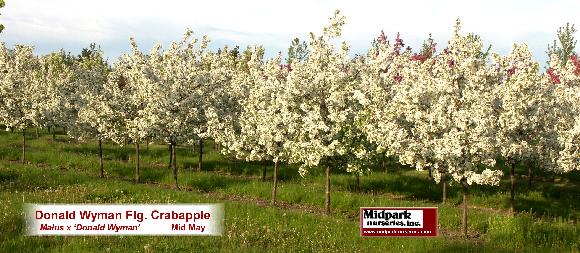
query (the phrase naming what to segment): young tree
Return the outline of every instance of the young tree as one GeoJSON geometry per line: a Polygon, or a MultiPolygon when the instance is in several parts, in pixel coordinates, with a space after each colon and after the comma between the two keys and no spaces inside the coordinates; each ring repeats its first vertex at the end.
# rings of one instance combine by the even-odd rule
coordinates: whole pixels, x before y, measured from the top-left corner
{"type": "Polygon", "coordinates": [[[498,151],[510,168],[511,188],[510,211],[515,214],[515,186],[516,182],[515,169],[516,165],[527,162],[529,183],[531,186],[532,166],[547,168],[554,165],[551,161],[557,151],[556,135],[553,127],[559,119],[553,117],[559,110],[551,104],[554,100],[554,85],[547,83],[545,78],[539,74],[539,64],[533,61],[532,56],[526,45],[515,45],[510,55],[504,57],[494,54],[497,78],[496,93],[498,97],[497,115],[498,121],[497,137],[498,151]]]}
{"type": "Polygon", "coordinates": [[[40,126],[49,127],[61,126],[69,130],[76,120],[78,113],[78,98],[77,94],[79,89],[75,80],[75,74],[74,70],[77,63],[74,57],[62,50],[59,51],[45,55],[40,58],[41,67],[37,71],[38,73],[36,81],[37,90],[44,97],[42,105],[40,109],[41,113],[39,120],[40,126]]]}
{"type": "Polygon", "coordinates": [[[212,91],[207,78],[207,71],[202,60],[209,41],[205,37],[200,41],[191,37],[192,32],[188,30],[181,41],[172,43],[171,47],[164,51],[158,46],[150,53],[148,59],[152,70],[147,72],[141,77],[154,85],[154,95],[143,113],[153,117],[155,126],[154,133],[155,137],[160,139],[171,146],[171,167],[173,172],[175,187],[179,189],[177,178],[176,153],[176,145],[191,140],[198,138],[198,134],[204,131],[205,125],[205,109],[207,105],[205,97],[211,95],[212,91]]]}
{"type": "Polygon", "coordinates": [[[360,180],[361,176],[371,171],[371,167],[379,160],[384,161],[384,152],[377,152],[377,145],[369,141],[365,129],[365,121],[368,116],[368,109],[370,105],[370,101],[365,92],[369,89],[370,85],[367,78],[373,70],[368,65],[367,58],[361,55],[356,56],[344,63],[341,70],[346,76],[346,83],[343,91],[347,96],[348,109],[344,111],[349,117],[349,122],[343,126],[340,135],[341,141],[344,147],[344,153],[337,155],[333,158],[334,166],[338,165],[355,176],[356,182],[355,189],[360,190],[360,180]]]}
{"type": "Polygon", "coordinates": [[[555,98],[552,105],[555,108],[553,117],[558,121],[554,125],[554,130],[557,134],[558,143],[559,145],[558,154],[556,158],[557,165],[552,169],[558,173],[564,173],[576,170],[580,170],[580,105],[580,62],[575,52],[568,60],[566,64],[562,64],[561,59],[556,55],[552,55],[549,67],[545,76],[545,83],[555,85],[555,98]]]}
{"type": "Polygon", "coordinates": [[[438,183],[444,175],[450,175],[452,180],[460,184],[463,190],[463,234],[467,236],[467,187],[473,183],[497,185],[502,172],[484,168],[495,164],[495,150],[494,85],[487,64],[487,53],[482,51],[482,42],[478,36],[471,34],[464,36],[460,35],[460,23],[458,19],[453,37],[444,51],[432,58],[412,54],[409,49],[401,54],[396,47],[402,48],[401,42],[396,40],[394,53],[383,56],[394,55],[392,62],[384,70],[386,76],[392,79],[386,82],[392,87],[382,89],[389,101],[386,109],[380,110],[371,122],[385,128],[378,132],[373,132],[382,127],[371,127],[369,137],[378,143],[380,148],[386,147],[396,156],[402,164],[408,164],[420,170],[427,167],[433,168],[433,177],[438,183]]]}
{"type": "MultiPolygon", "coordinates": [[[[432,144],[432,137],[429,132],[419,132],[415,129],[419,124],[426,124],[417,112],[422,110],[428,112],[433,110],[430,96],[434,95],[427,92],[420,83],[429,81],[431,67],[434,63],[435,44],[431,38],[424,42],[420,53],[413,53],[409,47],[403,50],[405,45],[398,33],[392,45],[382,31],[380,35],[375,41],[368,54],[369,61],[368,66],[371,70],[366,73],[363,79],[367,86],[366,95],[370,101],[368,106],[362,112],[365,124],[364,129],[368,139],[377,145],[378,151],[387,155],[396,157],[401,164],[412,165],[420,170],[428,169],[431,175],[435,160],[432,144]]],[[[439,168],[443,194],[442,202],[445,204],[447,184],[445,178],[445,172],[443,168],[439,168]]]]}
{"type": "Polygon", "coordinates": [[[104,179],[104,172],[102,142],[107,139],[107,133],[112,127],[110,123],[117,121],[111,118],[115,115],[105,103],[110,99],[105,91],[105,85],[107,82],[107,75],[111,70],[108,64],[103,58],[103,52],[92,43],[88,48],[84,48],[78,57],[75,69],[75,73],[78,91],[75,95],[78,101],[77,108],[77,114],[76,120],[69,129],[72,136],[80,140],[95,138],[98,140],[98,157],[99,161],[100,177],[104,179]]]}
{"type": "Polygon", "coordinates": [[[116,63],[108,78],[104,91],[107,99],[105,102],[109,112],[115,113],[110,118],[117,120],[110,123],[112,127],[108,129],[106,134],[108,138],[122,145],[130,140],[135,146],[136,155],[135,160],[136,169],[135,174],[135,182],[140,183],[140,144],[145,140],[152,135],[155,122],[155,115],[147,114],[150,103],[158,95],[156,92],[156,83],[151,82],[151,80],[143,77],[152,72],[152,67],[149,63],[148,56],[142,53],[133,39],[131,38],[132,53],[122,55],[116,63]]]}
{"type": "Polygon", "coordinates": [[[203,60],[208,71],[208,81],[212,88],[211,95],[206,97],[207,106],[204,114],[206,118],[206,128],[200,130],[199,148],[199,165],[198,170],[201,170],[202,158],[202,138],[210,137],[221,147],[220,151],[224,154],[237,154],[241,147],[238,139],[240,129],[239,118],[242,111],[242,107],[241,102],[248,97],[248,85],[245,77],[249,71],[247,63],[250,59],[250,51],[246,50],[241,56],[233,50],[229,50],[227,46],[214,53],[209,53],[205,55],[203,60]]]}
{"type": "Polygon", "coordinates": [[[239,127],[238,120],[241,110],[240,102],[247,94],[246,87],[234,79],[241,78],[239,74],[244,65],[237,50],[229,50],[227,46],[220,49],[215,53],[211,52],[203,56],[203,60],[205,67],[208,71],[207,80],[211,88],[211,95],[204,97],[206,106],[204,111],[205,119],[204,127],[198,129],[199,143],[199,154],[198,171],[202,170],[203,138],[211,137],[221,148],[221,152],[225,154],[237,152],[232,141],[237,137],[236,132],[239,127]]]}
{"type": "Polygon", "coordinates": [[[240,101],[242,108],[239,118],[239,133],[235,147],[238,157],[242,157],[247,160],[264,161],[273,161],[274,165],[272,191],[272,203],[276,202],[278,170],[280,163],[287,160],[287,154],[283,144],[287,141],[287,130],[282,113],[284,97],[286,90],[286,79],[289,69],[281,64],[281,56],[269,60],[264,64],[262,60],[264,50],[261,48],[256,48],[247,64],[248,70],[244,76],[243,81],[248,87],[248,94],[245,100],[240,101]]]}
{"type": "MultiPolygon", "coordinates": [[[[427,86],[423,88],[430,94],[431,109],[425,111],[418,109],[425,117],[420,117],[416,129],[420,132],[426,133],[430,136],[435,159],[434,167],[439,168],[443,167],[445,172],[452,176],[453,180],[461,184],[463,192],[463,234],[467,237],[467,194],[468,186],[474,183],[478,184],[499,185],[499,178],[504,174],[500,171],[487,169],[495,164],[496,151],[495,146],[496,117],[494,117],[495,101],[494,91],[495,84],[490,76],[490,70],[486,65],[488,53],[482,50],[483,44],[480,38],[474,34],[460,35],[460,22],[458,19],[454,35],[443,54],[439,54],[435,59],[429,76],[424,78],[431,81],[421,83],[427,86]]],[[[434,174],[435,179],[439,181],[440,173],[435,169],[434,174]]]]}
{"type": "Polygon", "coordinates": [[[320,166],[324,167],[326,172],[326,189],[325,208],[326,214],[330,214],[330,181],[331,167],[348,165],[341,163],[346,154],[351,141],[348,136],[355,123],[355,119],[358,112],[354,109],[359,102],[354,96],[357,92],[357,88],[352,85],[347,66],[349,62],[348,55],[349,47],[343,42],[337,52],[330,40],[340,36],[345,20],[338,10],[330,20],[331,24],[324,28],[321,36],[315,36],[311,32],[308,58],[293,65],[287,79],[287,94],[285,98],[282,114],[288,129],[288,139],[284,144],[284,148],[288,150],[290,163],[300,163],[300,173],[303,177],[311,167],[320,166]]]}
{"type": "Polygon", "coordinates": [[[38,77],[38,70],[40,66],[39,60],[33,53],[33,47],[24,45],[16,45],[13,50],[6,48],[4,43],[0,43],[0,121],[9,129],[14,129],[22,131],[22,164],[26,159],[26,129],[35,126],[40,126],[39,120],[41,112],[39,109],[43,101],[43,93],[38,91],[39,87],[35,81],[38,77]]]}

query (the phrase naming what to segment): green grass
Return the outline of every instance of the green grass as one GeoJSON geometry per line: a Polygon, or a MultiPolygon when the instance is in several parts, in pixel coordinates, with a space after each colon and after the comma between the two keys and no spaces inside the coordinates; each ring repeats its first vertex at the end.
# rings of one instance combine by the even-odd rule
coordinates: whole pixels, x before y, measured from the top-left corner
{"type": "MultiPolygon", "coordinates": [[[[519,212],[515,217],[508,215],[509,201],[509,181],[506,176],[499,187],[474,186],[470,188],[469,239],[460,238],[461,198],[459,187],[450,186],[447,204],[441,204],[441,186],[427,179],[427,174],[397,165],[390,160],[388,173],[377,170],[361,178],[360,185],[356,185],[355,177],[340,171],[332,171],[332,216],[320,216],[324,206],[324,177],[322,169],[315,169],[305,178],[300,177],[295,166],[281,165],[277,207],[268,204],[271,193],[271,166],[268,167],[268,181],[261,181],[263,163],[248,163],[223,156],[215,152],[210,141],[204,143],[204,172],[196,172],[197,156],[190,147],[178,147],[177,158],[181,191],[172,189],[173,180],[168,165],[168,147],[163,145],[142,146],[142,177],[145,184],[134,184],[134,146],[120,147],[111,143],[104,144],[106,178],[100,180],[96,156],[98,147],[93,142],[77,143],[60,134],[55,141],[45,132],[36,140],[34,132],[30,130],[27,151],[27,164],[19,164],[21,134],[0,132],[0,231],[0,252],[273,252],[538,252],[580,252],[580,231],[578,226],[580,190],[578,186],[579,173],[560,175],[538,172],[531,188],[525,180],[518,176],[517,208],[519,212]],[[159,236],[97,237],[93,236],[73,237],[27,237],[22,234],[22,205],[31,202],[50,203],[225,203],[225,231],[222,237],[179,237],[159,236]],[[439,219],[442,235],[436,238],[359,238],[358,209],[362,206],[439,206],[439,219]]],[[[527,169],[523,166],[518,168],[518,174],[527,174],[527,169]]]]}

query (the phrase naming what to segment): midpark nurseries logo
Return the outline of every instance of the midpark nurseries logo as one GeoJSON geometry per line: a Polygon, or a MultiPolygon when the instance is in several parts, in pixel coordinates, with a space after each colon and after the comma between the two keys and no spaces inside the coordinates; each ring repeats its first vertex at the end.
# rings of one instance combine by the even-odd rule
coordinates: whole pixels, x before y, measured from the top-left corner
{"type": "Polygon", "coordinates": [[[390,236],[397,237],[435,237],[438,233],[438,213],[436,207],[407,208],[381,207],[360,207],[360,235],[364,237],[371,236],[378,237],[390,236]]]}

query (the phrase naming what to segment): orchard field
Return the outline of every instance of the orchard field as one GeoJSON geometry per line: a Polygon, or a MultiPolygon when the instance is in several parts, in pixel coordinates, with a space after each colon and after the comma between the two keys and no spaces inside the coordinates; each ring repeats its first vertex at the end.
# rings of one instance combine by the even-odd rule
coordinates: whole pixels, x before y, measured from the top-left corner
{"type": "Polygon", "coordinates": [[[548,46],[549,61],[543,70],[525,43],[516,43],[508,54],[497,53],[475,33],[465,33],[458,18],[447,43],[439,47],[430,34],[418,51],[406,45],[400,32],[390,38],[381,30],[366,53],[352,55],[349,43],[340,41],[346,18],[337,10],[319,33],[311,33],[307,40],[293,39],[286,55],[265,58],[266,47],[255,45],[242,49],[238,46],[211,47],[209,38],[186,30],[182,38],[168,45],[157,44],[147,52],[142,51],[134,37],[129,39],[131,49],[109,64],[95,43],[75,55],[64,50],[37,56],[32,45],[0,46],[0,129],[0,202],[0,251],[96,251],[189,252],[193,251],[318,252],[458,252],[481,251],[579,252],[580,248],[578,225],[580,198],[580,63],[576,51],[575,26],[568,24],[557,31],[558,40],[548,46]],[[22,235],[22,204],[32,203],[225,203],[225,234],[220,237],[29,237],[22,235]],[[360,207],[439,207],[440,236],[436,238],[360,238],[357,212],[360,207]]]}
{"type": "Polygon", "coordinates": [[[531,187],[526,186],[526,168],[518,168],[517,173],[522,180],[518,188],[517,217],[509,214],[509,180],[503,180],[499,187],[479,186],[470,189],[469,238],[463,238],[461,231],[461,196],[459,186],[450,186],[447,203],[441,204],[441,185],[429,180],[426,171],[421,172],[389,162],[386,173],[379,167],[370,174],[360,177],[360,185],[356,185],[356,177],[346,173],[337,174],[332,177],[333,192],[332,215],[324,216],[324,172],[319,168],[303,179],[293,166],[281,166],[279,177],[278,203],[270,205],[272,166],[268,165],[266,181],[262,181],[262,164],[239,161],[215,152],[213,143],[205,142],[205,166],[202,172],[197,172],[197,154],[188,146],[179,146],[177,165],[182,170],[180,177],[181,191],[174,190],[171,170],[167,168],[168,153],[165,145],[152,145],[142,151],[142,184],[134,184],[134,149],[109,143],[103,145],[106,177],[100,179],[97,159],[98,149],[95,142],[78,143],[63,135],[56,135],[56,141],[42,129],[39,138],[35,138],[35,131],[30,131],[28,163],[20,164],[20,133],[0,132],[0,198],[4,202],[0,208],[0,248],[2,252],[225,252],[231,251],[254,252],[539,252],[576,252],[580,250],[578,218],[580,214],[580,188],[577,183],[580,176],[577,172],[562,176],[536,175],[531,187]],[[78,237],[28,237],[23,235],[22,204],[26,202],[37,203],[225,203],[225,226],[223,237],[82,236],[78,237]],[[359,238],[358,211],[360,206],[431,206],[439,208],[440,237],[435,238],[359,238]]]}

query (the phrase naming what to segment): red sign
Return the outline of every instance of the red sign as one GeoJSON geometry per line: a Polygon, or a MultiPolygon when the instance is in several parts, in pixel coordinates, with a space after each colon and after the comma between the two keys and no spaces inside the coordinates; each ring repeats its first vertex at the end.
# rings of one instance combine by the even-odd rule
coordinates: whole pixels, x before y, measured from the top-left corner
{"type": "Polygon", "coordinates": [[[360,233],[361,237],[377,236],[384,237],[434,237],[438,235],[438,215],[436,207],[414,207],[410,208],[402,207],[360,207],[360,233]]]}

